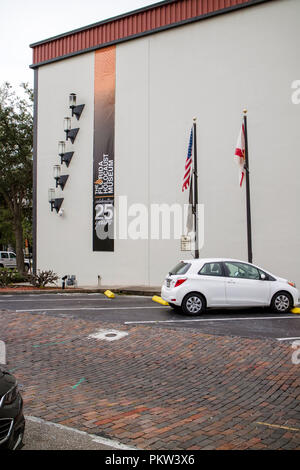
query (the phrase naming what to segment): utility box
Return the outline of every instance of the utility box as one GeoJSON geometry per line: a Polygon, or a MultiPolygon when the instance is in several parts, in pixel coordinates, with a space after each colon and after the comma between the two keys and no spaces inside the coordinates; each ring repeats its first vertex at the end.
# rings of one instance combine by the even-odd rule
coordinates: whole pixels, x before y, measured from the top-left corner
{"type": "Polygon", "coordinates": [[[75,275],[69,275],[71,276],[68,275],[66,282],[67,286],[74,286],[74,288],[77,284],[76,277],[75,275]]]}

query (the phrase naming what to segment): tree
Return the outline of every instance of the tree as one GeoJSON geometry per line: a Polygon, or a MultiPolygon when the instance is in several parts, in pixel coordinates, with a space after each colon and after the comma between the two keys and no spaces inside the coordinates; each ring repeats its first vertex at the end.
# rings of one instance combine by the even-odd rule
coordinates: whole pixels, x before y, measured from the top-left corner
{"type": "Polygon", "coordinates": [[[4,201],[4,206],[2,209],[8,211],[8,221],[11,219],[13,230],[15,237],[15,244],[17,260],[17,268],[19,272],[24,273],[24,259],[23,248],[24,244],[23,235],[23,224],[29,209],[32,204],[32,157],[33,135],[33,117],[32,113],[33,105],[33,92],[26,83],[21,85],[24,92],[24,97],[22,98],[13,91],[11,85],[6,82],[0,88],[0,200],[4,201]]]}
{"type": "MultiPolygon", "coordinates": [[[[0,191],[0,250],[15,249],[16,244],[15,240],[15,236],[13,228],[13,219],[11,214],[6,204],[4,199],[0,191]]],[[[22,220],[23,232],[24,239],[27,239],[30,252],[32,249],[32,207],[28,207],[23,210],[23,216],[22,220]]]]}
{"type": "Polygon", "coordinates": [[[15,241],[14,234],[12,226],[12,220],[10,212],[7,208],[4,199],[0,191],[0,249],[5,251],[8,247],[15,246],[15,241]]]}

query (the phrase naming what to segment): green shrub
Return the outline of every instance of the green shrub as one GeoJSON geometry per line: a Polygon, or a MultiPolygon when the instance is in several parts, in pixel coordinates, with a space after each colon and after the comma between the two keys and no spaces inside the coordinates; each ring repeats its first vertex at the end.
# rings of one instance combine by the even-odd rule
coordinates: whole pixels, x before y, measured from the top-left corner
{"type": "Polygon", "coordinates": [[[42,271],[38,270],[37,274],[29,274],[28,273],[27,278],[30,283],[31,284],[36,287],[44,287],[48,284],[55,284],[55,283],[59,278],[60,277],[51,270],[46,271],[42,271]]]}
{"type": "Polygon", "coordinates": [[[21,282],[24,280],[24,276],[20,275],[17,270],[4,267],[0,269],[0,287],[5,287],[13,283],[17,282],[21,282]]]}
{"type": "Polygon", "coordinates": [[[21,283],[28,282],[28,278],[26,274],[24,275],[21,274],[16,270],[14,274],[13,283],[21,283]]]}

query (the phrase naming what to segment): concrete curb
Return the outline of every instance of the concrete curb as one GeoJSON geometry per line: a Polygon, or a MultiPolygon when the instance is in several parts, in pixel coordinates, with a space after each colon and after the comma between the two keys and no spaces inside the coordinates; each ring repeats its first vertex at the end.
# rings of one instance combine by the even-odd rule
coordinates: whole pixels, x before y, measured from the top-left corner
{"type": "MultiPolygon", "coordinates": [[[[87,289],[83,288],[75,289],[53,289],[49,290],[45,289],[37,290],[22,290],[22,288],[18,288],[14,289],[11,289],[11,291],[0,291],[0,295],[24,295],[28,294],[32,295],[65,293],[66,294],[89,293],[99,293],[103,294],[108,288],[95,288],[87,289]]],[[[149,290],[130,288],[120,288],[116,289],[114,288],[113,290],[115,294],[120,295],[132,295],[149,296],[160,295],[160,291],[156,290],[149,290]]]]}

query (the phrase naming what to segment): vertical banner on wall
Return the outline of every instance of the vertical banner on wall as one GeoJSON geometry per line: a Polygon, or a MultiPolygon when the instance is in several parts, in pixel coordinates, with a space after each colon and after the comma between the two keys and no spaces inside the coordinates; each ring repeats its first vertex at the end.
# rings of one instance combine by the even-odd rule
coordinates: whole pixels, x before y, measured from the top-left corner
{"type": "Polygon", "coordinates": [[[95,96],[94,119],[94,139],[93,162],[93,251],[114,251],[114,140],[115,118],[115,46],[95,51],[95,83],[94,89],[95,96]]]}

